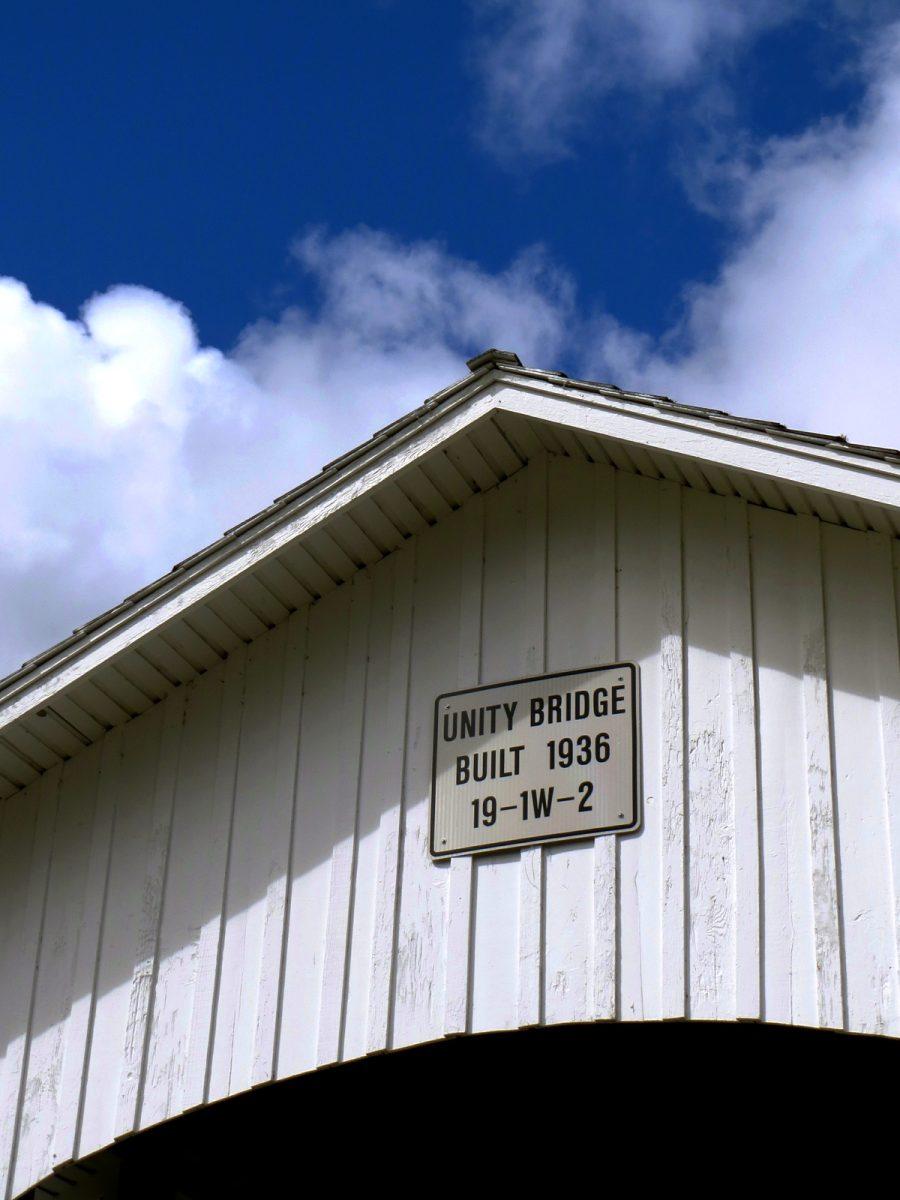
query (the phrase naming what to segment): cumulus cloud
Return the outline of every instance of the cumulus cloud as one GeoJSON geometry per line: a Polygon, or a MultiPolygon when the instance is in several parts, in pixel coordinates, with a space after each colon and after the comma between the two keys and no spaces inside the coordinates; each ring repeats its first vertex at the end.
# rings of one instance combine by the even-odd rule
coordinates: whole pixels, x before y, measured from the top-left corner
{"type": "MultiPolygon", "coordinates": [[[[390,413],[382,407],[376,415],[385,419],[418,403],[426,394],[455,377],[467,355],[490,344],[516,344],[539,361],[559,354],[574,307],[574,291],[566,273],[550,263],[540,246],[524,250],[506,270],[494,275],[452,255],[433,241],[405,244],[379,231],[358,229],[330,237],[319,230],[299,239],[292,251],[297,262],[319,284],[320,300],[314,312],[291,308],[276,322],[260,322],[245,331],[235,355],[269,394],[290,403],[299,396],[332,396],[344,413],[367,420],[375,397],[393,396],[390,413]]],[[[332,400],[315,409],[320,434],[330,440],[335,432],[332,400]]]]}
{"type": "Polygon", "coordinates": [[[182,451],[189,428],[247,403],[253,384],[219,352],[199,349],[188,314],[170,300],[142,288],[118,288],[87,303],[78,322],[34,301],[23,284],[0,279],[0,476],[3,480],[0,531],[5,553],[0,560],[0,591],[4,598],[0,663],[63,636],[70,624],[89,617],[97,600],[111,604],[150,570],[159,570],[171,549],[187,551],[198,524],[188,515],[182,532],[179,511],[192,503],[189,466],[182,451]]]}
{"type": "Polygon", "coordinates": [[[462,359],[491,344],[515,349],[527,363],[669,394],[676,398],[886,445],[900,443],[900,28],[882,33],[867,62],[868,100],[860,115],[759,147],[754,158],[721,163],[718,193],[734,237],[717,279],[685,293],[682,318],[659,340],[579,306],[570,277],[537,247],[524,252],[504,270],[493,274],[431,242],[407,244],[374,230],[308,233],[293,248],[296,263],[318,289],[313,302],[249,327],[229,353],[200,346],[188,312],[173,300],[139,287],[118,287],[89,301],[76,321],[39,302],[17,280],[0,280],[0,583],[4,620],[0,626],[0,670],[7,669],[121,598],[462,373],[462,359]]]}
{"type": "Polygon", "coordinates": [[[319,231],[299,241],[294,251],[298,264],[319,286],[319,300],[311,309],[287,309],[278,320],[249,327],[232,353],[200,347],[189,315],[180,304],[144,288],[117,287],[87,302],[78,321],[36,301],[21,282],[0,278],[0,541],[0,585],[4,619],[0,626],[0,673],[53,642],[310,475],[321,465],[463,373],[463,358],[493,342],[518,346],[535,361],[556,361],[573,301],[569,284],[536,248],[527,252],[494,276],[430,243],[402,244],[381,233],[363,229],[329,237],[319,231]]]}
{"type": "Polygon", "coordinates": [[[871,82],[865,111],[857,120],[828,122],[798,137],[774,140],[761,147],[755,163],[736,162],[723,166],[723,193],[729,218],[736,222],[735,242],[714,283],[688,291],[683,318],[658,342],[603,315],[596,324],[587,368],[700,404],[776,419],[877,444],[900,445],[900,25],[883,35],[865,64],[871,82]]]}
{"type": "Polygon", "coordinates": [[[597,120],[597,101],[616,90],[653,94],[710,80],[713,72],[741,45],[764,30],[786,22],[807,6],[806,0],[745,0],[735,5],[716,0],[481,0],[475,5],[482,29],[475,61],[483,87],[485,116],[481,134],[490,148],[504,158],[558,159],[567,153],[572,132],[585,119],[597,120]]]}

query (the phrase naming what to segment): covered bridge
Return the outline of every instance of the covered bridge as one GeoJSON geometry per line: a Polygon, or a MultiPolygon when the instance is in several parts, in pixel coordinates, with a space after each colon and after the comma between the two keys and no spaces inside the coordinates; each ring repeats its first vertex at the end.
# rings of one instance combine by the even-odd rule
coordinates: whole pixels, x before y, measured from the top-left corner
{"type": "MultiPolygon", "coordinates": [[[[746,1022],[900,1036],[900,761],[897,580],[900,527],[900,454],[524,367],[513,353],[490,351],[469,362],[470,374],[2,682],[0,703],[0,1195],[113,1196],[124,1148],[193,1118],[179,1115],[233,1096],[218,1112],[324,1066],[477,1032],[636,1022],[746,1022]],[[436,742],[436,698],[572,672],[595,700],[610,665],[609,687],[629,685],[628,759],[610,819],[535,827],[470,795],[439,830],[444,793],[436,742]],[[482,842],[453,842],[463,811],[482,842]]],[[[602,796],[615,758],[592,725],[589,750],[602,796]]],[[[551,755],[573,755],[548,727],[538,730],[551,755]]],[[[480,768],[490,780],[521,766],[518,757],[480,768]]],[[[207,1195],[182,1179],[153,1194],[207,1195]]],[[[351,1065],[328,1074],[335,1084],[360,1078],[351,1065]]],[[[454,767],[461,788],[475,764],[454,767]]]]}

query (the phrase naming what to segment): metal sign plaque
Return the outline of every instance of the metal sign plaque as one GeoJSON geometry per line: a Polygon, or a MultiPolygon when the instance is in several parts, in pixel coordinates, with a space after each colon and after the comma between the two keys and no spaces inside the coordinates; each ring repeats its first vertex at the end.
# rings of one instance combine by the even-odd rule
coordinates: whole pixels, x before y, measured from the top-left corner
{"type": "Polygon", "coordinates": [[[629,833],[639,826],[639,707],[638,674],[635,664],[623,663],[525,679],[440,695],[436,700],[431,815],[431,853],[435,858],[608,833],[629,833]]]}

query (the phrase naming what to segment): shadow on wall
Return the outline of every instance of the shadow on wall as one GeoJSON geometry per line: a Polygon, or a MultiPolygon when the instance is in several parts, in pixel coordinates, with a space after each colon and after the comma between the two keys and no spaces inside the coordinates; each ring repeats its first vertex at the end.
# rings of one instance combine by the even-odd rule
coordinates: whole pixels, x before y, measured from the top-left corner
{"type": "MultiPolygon", "coordinates": [[[[802,727],[804,672],[823,679],[827,662],[838,703],[877,724],[879,695],[896,700],[896,671],[884,671],[885,645],[896,661],[896,629],[887,540],[843,530],[826,531],[824,598],[817,523],[737,506],[719,499],[561,459],[537,488],[535,463],[311,608],[258,641],[183,691],[185,710],[170,823],[160,802],[160,754],[170,700],[126,726],[122,736],[136,776],[123,775],[109,833],[111,865],[106,877],[89,784],[65,788],[52,842],[50,878],[24,1097],[37,1113],[59,1078],[58,1065],[86,1053],[92,1064],[89,1082],[75,1086],[80,1125],[107,1140],[129,1106],[147,1124],[202,1098],[186,1091],[185,1073],[197,1034],[213,1045],[201,1068],[210,1096],[252,1085],[262,1053],[285,1074],[315,1066],[322,986],[322,947],[334,902],[332,849],[355,835],[354,880],[346,914],[350,935],[339,1002],[344,1004],[342,1054],[365,1054],[364,1030],[387,820],[403,789],[407,842],[390,868],[399,871],[404,905],[422,907],[419,942],[403,942],[388,976],[396,1007],[435,1006],[435,945],[443,945],[443,884],[449,866],[424,866],[433,699],[440,692],[473,683],[620,659],[642,664],[646,792],[656,792],[664,750],[657,716],[664,697],[661,646],[685,630],[687,689],[685,745],[707,779],[710,740],[729,737],[728,712],[747,698],[731,695],[734,647],[756,651],[763,802],[774,789],[805,796],[802,727]],[[299,719],[303,702],[296,813],[281,771],[285,714],[299,719]],[[81,926],[92,878],[100,889],[105,913],[94,1006],[77,981],[95,979],[94,925],[81,926]],[[138,1081],[124,1108],[103,1071],[120,1067],[124,1044],[130,1045],[138,1081]],[[219,1006],[215,1028],[196,1026],[198,972],[219,1006]],[[733,600],[752,562],[753,602],[736,609],[733,600]],[[77,1008],[80,1044],[70,1047],[63,1027],[77,1008]],[[671,586],[670,568],[684,563],[684,593],[671,586]],[[257,1040],[260,1014],[270,1020],[268,1048],[257,1040]],[[672,543],[681,503],[685,550],[672,543]],[[151,858],[165,893],[154,901],[151,858]],[[828,612],[827,649],[815,625],[828,612]],[[283,941],[286,879],[291,918],[283,941]],[[146,969],[158,943],[159,969],[146,969]],[[283,699],[296,684],[295,709],[283,699]]],[[[672,1049],[654,1031],[640,1047],[641,1094],[622,1106],[620,1071],[633,1077],[636,1064],[623,1051],[611,1076],[599,1043],[587,1108],[546,1060],[540,1089],[521,1077],[517,1088],[487,1099],[503,1053],[459,1047],[453,1065],[433,1057],[367,1092],[371,1108],[350,1118],[335,1105],[329,1133],[313,1101],[260,1156],[246,1138],[218,1133],[199,1157],[220,1172],[255,1170],[269,1157],[299,1187],[327,1134],[351,1141],[370,1120],[385,1133],[377,1157],[384,1170],[408,1149],[407,1122],[417,1129],[422,1166],[446,1174],[483,1153],[530,1154],[538,1137],[569,1156],[572,1127],[617,1142],[650,1105],[656,1121],[682,1084],[670,1075],[672,1049]],[[460,1105],[427,1122],[428,1108],[447,1086],[446,1069],[460,1105]],[[484,1055],[462,1079],[466,1054],[484,1055]],[[497,1146],[498,1123],[513,1142],[497,1146]]],[[[709,1119],[719,1121],[720,1089],[734,1086],[716,1051],[705,1063],[721,1080],[709,1098],[709,1119]]],[[[89,759],[82,755],[63,770],[75,782],[89,759]]],[[[508,1080],[523,1071],[519,1057],[502,1067],[508,1080]]],[[[744,1071],[758,1076],[753,1054],[742,1051],[744,1071]]],[[[693,1075],[686,1053],[676,1070],[693,1075]]]]}

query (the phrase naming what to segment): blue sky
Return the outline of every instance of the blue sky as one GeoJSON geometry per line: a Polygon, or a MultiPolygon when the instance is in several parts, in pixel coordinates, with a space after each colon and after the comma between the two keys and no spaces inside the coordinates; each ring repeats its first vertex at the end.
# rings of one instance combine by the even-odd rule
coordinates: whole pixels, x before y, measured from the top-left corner
{"type": "Polygon", "coordinates": [[[7,618],[0,640],[0,671],[109,605],[462,372],[464,357],[495,343],[517,350],[526,362],[884,444],[900,442],[896,401],[900,337],[900,0],[565,0],[477,0],[453,6],[359,0],[342,4],[15,5],[0,16],[4,63],[0,110],[0,475],[4,480],[0,581],[7,618]]]}
{"type": "MultiPolygon", "coordinates": [[[[676,315],[684,283],[713,276],[728,237],[717,220],[697,211],[679,178],[710,133],[694,111],[698,93],[690,83],[661,93],[650,85],[606,98],[599,121],[580,113],[564,157],[500,152],[482,138],[486,88],[479,56],[516,51],[502,41],[503,12],[479,21],[477,6],[358,0],[330,6],[295,3],[188,5],[23,5],[6,14],[2,132],[2,210],[0,256],[3,272],[26,281],[36,297],[74,316],[87,297],[118,283],[141,283],[187,305],[203,343],[227,348],[254,317],[275,315],[289,302],[316,300],[313,288],[287,261],[288,246],[300,231],[321,225],[337,231],[363,224],[407,240],[439,239],[450,252],[497,272],[526,245],[541,243],[576,281],[583,306],[608,306],[619,319],[658,334],[676,315]]],[[[834,16],[824,19],[812,6],[806,15],[749,39],[720,70],[735,111],[730,121],[743,137],[793,133],[859,102],[863,81],[846,70],[848,24],[834,16]]]]}

